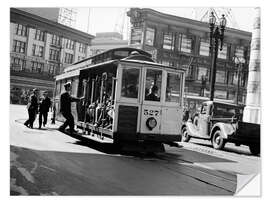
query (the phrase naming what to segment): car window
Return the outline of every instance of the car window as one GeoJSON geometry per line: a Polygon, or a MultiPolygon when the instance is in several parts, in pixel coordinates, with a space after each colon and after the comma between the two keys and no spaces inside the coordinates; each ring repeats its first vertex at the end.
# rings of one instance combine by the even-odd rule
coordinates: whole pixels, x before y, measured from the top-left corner
{"type": "Polygon", "coordinates": [[[227,107],[215,106],[214,109],[214,113],[215,117],[225,118],[230,117],[234,117],[232,116],[236,115],[236,109],[231,107],[227,107]]]}
{"type": "Polygon", "coordinates": [[[201,108],[201,114],[206,114],[207,112],[207,105],[205,104],[203,104],[201,108]]]}

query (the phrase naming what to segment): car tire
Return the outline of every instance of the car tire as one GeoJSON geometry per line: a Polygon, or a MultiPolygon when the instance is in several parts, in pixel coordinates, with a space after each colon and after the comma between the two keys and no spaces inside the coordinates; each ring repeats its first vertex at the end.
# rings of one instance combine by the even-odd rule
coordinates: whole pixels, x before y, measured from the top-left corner
{"type": "Polygon", "coordinates": [[[225,144],[225,140],[223,139],[221,135],[221,131],[220,130],[216,130],[218,131],[215,131],[213,136],[212,139],[212,145],[214,149],[219,149],[219,150],[224,148],[225,144]]]}
{"type": "Polygon", "coordinates": [[[254,155],[259,155],[260,153],[260,145],[259,144],[255,144],[253,145],[249,145],[250,152],[254,155]]]}
{"type": "Polygon", "coordinates": [[[186,127],[183,127],[182,132],[182,136],[181,141],[184,142],[189,142],[190,138],[190,135],[189,135],[186,127]]]}

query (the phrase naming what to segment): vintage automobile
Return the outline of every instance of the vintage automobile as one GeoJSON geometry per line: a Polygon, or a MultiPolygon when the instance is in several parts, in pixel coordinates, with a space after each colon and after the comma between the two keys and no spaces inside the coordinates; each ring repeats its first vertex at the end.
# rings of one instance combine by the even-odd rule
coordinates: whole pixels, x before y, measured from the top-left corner
{"type": "Polygon", "coordinates": [[[211,140],[212,144],[215,149],[223,149],[227,141],[228,142],[235,143],[236,146],[245,145],[249,146],[249,148],[252,154],[256,155],[260,154],[260,125],[251,123],[243,122],[242,119],[243,110],[244,106],[236,105],[223,102],[211,101],[206,101],[202,103],[200,113],[192,120],[190,119],[182,125],[181,131],[182,137],[182,142],[188,142],[191,137],[209,140],[211,140]]]}

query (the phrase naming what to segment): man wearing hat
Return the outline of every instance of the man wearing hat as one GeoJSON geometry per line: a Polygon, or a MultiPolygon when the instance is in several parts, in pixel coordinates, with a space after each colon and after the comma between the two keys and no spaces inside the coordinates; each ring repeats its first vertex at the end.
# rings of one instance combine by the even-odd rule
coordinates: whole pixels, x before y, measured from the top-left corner
{"type": "Polygon", "coordinates": [[[59,127],[59,128],[60,131],[64,131],[67,126],[69,125],[71,135],[72,134],[74,133],[74,118],[71,112],[71,102],[77,102],[81,99],[70,96],[71,87],[71,83],[70,82],[66,82],[68,83],[64,84],[65,92],[61,94],[60,101],[60,111],[65,118],[66,120],[63,125],[59,127]]]}
{"type": "Polygon", "coordinates": [[[46,91],[44,91],[43,96],[44,96],[41,101],[40,103],[39,112],[39,129],[41,129],[42,121],[42,116],[43,118],[43,127],[44,125],[44,128],[47,123],[47,118],[50,106],[51,106],[51,101],[49,97],[48,96],[48,92],[46,91]]]}
{"type": "Polygon", "coordinates": [[[38,91],[39,93],[38,89],[34,88],[36,89],[33,89],[33,94],[29,97],[29,101],[27,106],[28,110],[29,119],[23,124],[28,127],[33,128],[33,124],[35,120],[36,115],[38,111],[38,91]]]}

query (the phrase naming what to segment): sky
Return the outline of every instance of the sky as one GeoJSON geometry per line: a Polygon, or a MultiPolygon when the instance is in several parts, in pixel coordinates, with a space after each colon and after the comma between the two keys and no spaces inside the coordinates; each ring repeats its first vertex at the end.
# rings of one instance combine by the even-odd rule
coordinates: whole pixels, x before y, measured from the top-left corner
{"type": "MultiPolygon", "coordinates": [[[[129,19],[125,13],[130,9],[127,7],[90,7],[84,7],[82,8],[76,8],[77,13],[76,18],[76,22],[75,27],[78,29],[91,34],[96,35],[97,32],[108,32],[119,31],[123,30],[123,34],[126,39],[128,33],[127,28],[129,19]]],[[[231,9],[231,13],[238,26],[239,29],[247,31],[252,32],[252,27],[254,19],[254,7],[226,7],[220,8],[215,8],[222,13],[226,9],[231,9]]],[[[202,8],[196,7],[162,7],[147,7],[164,13],[173,15],[178,16],[189,18],[197,18],[197,19],[201,16],[207,11],[207,7],[202,8]]]]}

